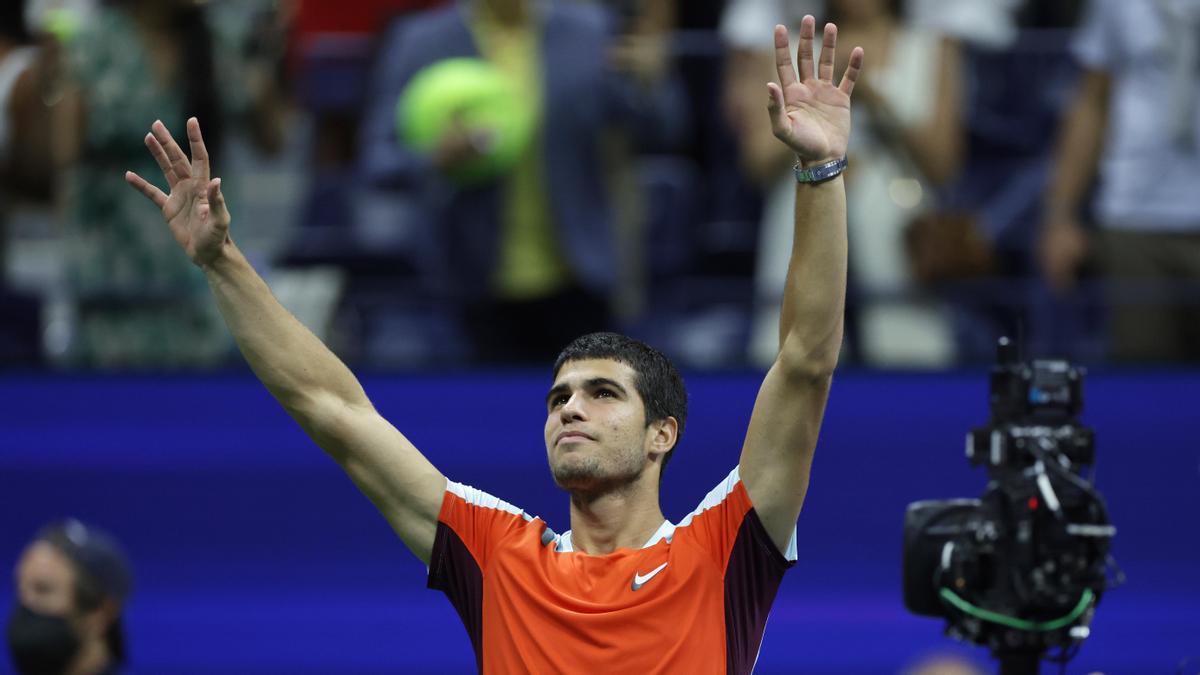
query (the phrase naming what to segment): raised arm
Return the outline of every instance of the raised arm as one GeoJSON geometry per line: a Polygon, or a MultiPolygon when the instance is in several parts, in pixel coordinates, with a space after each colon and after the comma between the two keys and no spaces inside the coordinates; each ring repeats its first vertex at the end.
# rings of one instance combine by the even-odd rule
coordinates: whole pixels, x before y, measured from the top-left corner
{"type": "Polygon", "coordinates": [[[144,141],[161,168],[170,190],[169,196],[133,172],[126,172],[126,180],[160,208],[173,236],[194,263],[204,271],[219,308],[240,349],[256,375],[313,440],[334,458],[369,499],[375,504],[409,548],[426,563],[430,556],[446,478],[399,432],[378,414],[351,371],[279,303],[238,249],[229,235],[231,219],[220,188],[220,178],[210,178],[208,157],[198,123],[194,117],[186,123],[192,158],[190,162],[161,122],[155,122],[144,141]]]}
{"type": "Polygon", "coordinates": [[[1055,155],[1055,166],[1047,194],[1037,253],[1042,274],[1049,286],[1056,291],[1070,290],[1074,284],[1078,268],[1087,254],[1088,239],[1080,216],[1087,189],[1095,176],[1104,142],[1104,133],[1108,122],[1111,76],[1103,70],[1088,70],[1083,76],[1074,100],[1063,120],[1055,155]]]}
{"type": "MultiPolygon", "coordinates": [[[[846,208],[843,182],[840,176],[818,184],[797,184],[794,236],[781,313],[781,350],[760,388],[740,458],[740,474],[761,521],[780,550],[786,549],[805,497],[814,450],[842,340],[847,261],[846,208]]],[[[855,47],[839,85],[833,82],[837,27],[827,23],[815,72],[813,58],[815,20],[809,15],[802,20],[797,58],[798,70],[793,66],[786,28],[777,25],[774,37],[779,83],[768,83],[771,131],[796,154],[802,166],[818,166],[845,156],[850,129],[850,95],[863,63],[863,51],[855,47]]]]}

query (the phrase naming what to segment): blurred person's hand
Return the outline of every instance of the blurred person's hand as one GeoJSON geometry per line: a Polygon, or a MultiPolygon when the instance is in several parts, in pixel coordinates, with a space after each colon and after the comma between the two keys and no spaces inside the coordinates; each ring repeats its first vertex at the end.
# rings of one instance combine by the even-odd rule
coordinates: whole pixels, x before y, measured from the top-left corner
{"type": "Polygon", "coordinates": [[[485,130],[472,130],[456,118],[431,151],[431,161],[438,170],[445,172],[451,172],[472,162],[486,155],[493,142],[493,135],[485,130]]]}
{"type": "Polygon", "coordinates": [[[193,117],[187,121],[187,132],[191,153],[190,162],[161,121],[156,121],[143,141],[162,170],[170,191],[169,195],[132,171],[126,171],[125,180],[160,208],[173,236],[195,265],[202,267],[212,262],[221,254],[223,246],[229,239],[230,216],[220,189],[220,178],[210,178],[209,159],[197,119],[193,117]]]}
{"type": "Polygon", "coordinates": [[[1087,256],[1089,243],[1087,233],[1077,219],[1064,217],[1051,217],[1044,223],[1038,243],[1038,260],[1044,280],[1053,291],[1064,292],[1071,290],[1074,286],[1079,268],[1087,256]]]}
{"type": "Polygon", "coordinates": [[[863,64],[863,50],[857,47],[852,52],[839,85],[833,83],[837,30],[833,24],[826,24],[820,55],[815,73],[812,52],[816,20],[810,15],[802,20],[797,54],[798,68],[793,65],[787,30],[781,25],[775,26],[774,43],[779,83],[767,83],[770,97],[768,108],[774,135],[789,146],[803,162],[816,162],[840,159],[846,155],[851,124],[850,103],[851,94],[863,64]]]}

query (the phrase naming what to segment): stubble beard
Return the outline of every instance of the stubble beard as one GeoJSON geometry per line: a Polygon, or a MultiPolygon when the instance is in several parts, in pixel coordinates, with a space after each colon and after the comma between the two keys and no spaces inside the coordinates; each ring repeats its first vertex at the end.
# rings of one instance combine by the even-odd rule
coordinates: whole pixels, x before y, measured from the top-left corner
{"type": "Polygon", "coordinates": [[[557,486],[574,495],[586,498],[591,498],[612,492],[622,490],[637,481],[645,470],[645,462],[640,461],[640,454],[626,449],[615,457],[607,468],[601,458],[593,454],[581,459],[569,458],[552,467],[552,473],[557,486]]]}

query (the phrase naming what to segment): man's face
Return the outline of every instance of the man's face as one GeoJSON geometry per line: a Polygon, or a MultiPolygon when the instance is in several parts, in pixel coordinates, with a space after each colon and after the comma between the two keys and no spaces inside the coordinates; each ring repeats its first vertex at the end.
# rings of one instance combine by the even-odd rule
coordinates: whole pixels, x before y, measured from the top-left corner
{"type": "Polygon", "coordinates": [[[547,397],[547,416],[544,433],[550,467],[557,485],[571,492],[597,493],[632,482],[641,475],[655,446],[655,427],[647,428],[643,402],[634,385],[635,371],[626,364],[607,359],[568,361],[562,367],[547,397]]]}
{"type": "Polygon", "coordinates": [[[76,572],[70,561],[57,548],[45,541],[36,541],[27,548],[19,559],[16,570],[17,597],[20,603],[37,613],[58,616],[69,616],[76,611],[74,592],[76,580],[76,572]]]}

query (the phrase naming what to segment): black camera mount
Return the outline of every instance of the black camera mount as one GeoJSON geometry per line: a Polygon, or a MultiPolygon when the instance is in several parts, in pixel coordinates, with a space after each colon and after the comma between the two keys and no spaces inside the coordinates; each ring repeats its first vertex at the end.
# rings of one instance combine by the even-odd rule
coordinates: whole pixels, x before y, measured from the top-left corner
{"type": "Polygon", "coordinates": [[[1060,658],[1070,658],[1090,633],[1089,625],[1101,596],[1109,587],[1109,546],[1116,530],[1109,522],[1103,498],[1081,473],[1095,461],[1094,432],[1081,424],[1083,370],[1063,361],[1043,360],[1021,363],[1011,342],[1003,337],[998,344],[998,361],[990,377],[990,423],[966,434],[966,455],[971,464],[987,468],[989,481],[982,498],[916,502],[907,507],[903,556],[905,606],[915,614],[945,618],[950,636],[989,647],[1000,662],[1001,673],[1038,673],[1038,665],[1052,647],[1061,649],[1060,658]]]}

